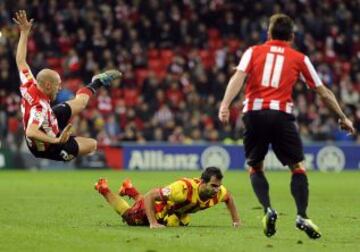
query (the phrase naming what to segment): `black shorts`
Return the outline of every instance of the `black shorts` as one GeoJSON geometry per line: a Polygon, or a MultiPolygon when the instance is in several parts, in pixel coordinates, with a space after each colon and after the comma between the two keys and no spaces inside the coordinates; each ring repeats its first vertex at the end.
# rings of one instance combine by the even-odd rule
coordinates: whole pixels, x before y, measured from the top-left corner
{"type": "Polygon", "coordinates": [[[68,104],[64,102],[56,105],[52,107],[52,109],[54,113],[56,118],[57,118],[58,124],[60,131],[62,131],[66,126],[69,123],[71,116],[72,113],[71,108],[68,104]]]}
{"type": "Polygon", "coordinates": [[[32,153],[35,157],[59,161],[70,161],[78,156],[79,151],[79,147],[77,142],[76,141],[74,136],[70,136],[69,140],[66,143],[62,144],[51,144],[51,145],[47,147],[45,151],[39,151],[29,146],[29,148],[32,153]]]}
{"type": "MultiPolygon", "coordinates": [[[[79,147],[76,141],[74,136],[70,136],[69,140],[63,144],[52,144],[44,151],[38,151],[34,148],[29,147],[30,150],[35,157],[48,159],[60,161],[69,161],[73,159],[78,156],[79,151],[79,147]]],[[[52,109],[57,119],[60,131],[62,131],[66,126],[68,124],[71,117],[71,110],[70,106],[66,103],[62,103],[53,107],[52,109]]]]}
{"type": "Polygon", "coordinates": [[[269,144],[271,144],[273,150],[277,157],[283,165],[292,165],[304,160],[303,147],[301,139],[295,124],[295,117],[292,115],[284,112],[273,110],[264,110],[260,111],[249,111],[242,117],[245,125],[244,140],[245,154],[248,166],[254,166],[263,161],[268,151],[269,144]]]}

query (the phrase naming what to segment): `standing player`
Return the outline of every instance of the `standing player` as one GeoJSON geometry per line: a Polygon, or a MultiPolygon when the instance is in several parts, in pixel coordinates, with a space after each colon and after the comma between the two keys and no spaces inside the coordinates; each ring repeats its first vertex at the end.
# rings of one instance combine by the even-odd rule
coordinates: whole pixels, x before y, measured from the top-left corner
{"type": "Polygon", "coordinates": [[[111,70],[93,77],[93,82],[77,91],[76,97],[72,100],[51,107],[50,102],[54,100],[58,92],[61,88],[61,80],[58,73],[50,69],[43,69],[37,75],[35,80],[26,61],[27,47],[28,37],[32,26],[33,20],[28,21],[25,11],[21,10],[16,13],[14,21],[20,28],[20,37],[16,54],[16,61],[22,83],[20,87],[22,98],[21,108],[23,115],[23,120],[27,146],[35,157],[61,161],[67,161],[71,160],[79,155],[86,155],[94,152],[97,147],[97,142],[95,139],[71,136],[71,125],[68,124],[71,117],[76,115],[85,109],[90,97],[94,94],[96,90],[102,86],[109,86],[113,80],[121,77],[121,73],[115,70],[111,70]]]}
{"type": "Polygon", "coordinates": [[[304,157],[302,143],[294,122],[295,118],[292,114],[292,90],[299,77],[322,98],[325,103],[338,117],[340,127],[354,134],[355,130],[352,123],[342,111],[333,93],[323,85],[308,57],[290,47],[294,38],[293,21],[287,16],[282,13],[271,16],[268,31],[269,40],[264,44],[251,47],[246,50],[227,87],[219,112],[219,119],[225,124],[229,119],[229,107],[234,98],[239,92],[246,78],[245,102],[243,107],[245,130],[244,137],[245,155],[247,159],[247,163],[250,167],[250,177],[253,189],[265,212],[263,222],[265,235],[269,237],[275,234],[276,230],[275,225],[277,217],[276,211],[271,208],[269,193],[269,185],[265,176],[263,161],[268,150],[270,143],[276,155],[283,165],[288,165],[292,172],[291,185],[291,192],[295,200],[297,210],[296,227],[304,231],[313,240],[321,237],[319,229],[308,217],[306,211],[308,204],[308,182],[303,161],[304,157]]]}
{"type": "Polygon", "coordinates": [[[167,226],[185,226],[189,224],[190,220],[190,214],[209,208],[221,202],[225,203],[230,213],[234,227],[240,226],[240,221],[232,195],[227,190],[221,183],[223,176],[219,168],[213,167],[208,167],[203,172],[200,179],[183,178],[165,187],[153,189],[144,196],[141,195],[132,184],[130,180],[125,180],[122,185],[119,191],[119,196],[128,196],[135,200],[134,206],[130,207],[126,201],[110,191],[106,180],[102,178],[95,184],[95,188],[107,201],[123,219],[129,225],[148,225],[152,228],[161,228],[167,226]]]}

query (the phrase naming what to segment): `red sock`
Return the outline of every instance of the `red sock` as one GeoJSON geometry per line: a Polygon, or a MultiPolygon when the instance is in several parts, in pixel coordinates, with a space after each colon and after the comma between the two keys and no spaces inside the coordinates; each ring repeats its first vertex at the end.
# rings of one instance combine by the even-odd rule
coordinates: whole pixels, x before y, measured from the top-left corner
{"type": "Polygon", "coordinates": [[[256,169],[252,167],[251,166],[248,170],[250,176],[251,175],[258,172],[263,173],[263,171],[258,169],[256,169]]]}
{"type": "Polygon", "coordinates": [[[126,188],[125,190],[125,194],[130,197],[134,199],[139,195],[139,193],[135,187],[130,187],[132,188],[126,188]]]}
{"type": "Polygon", "coordinates": [[[90,98],[94,93],[94,91],[87,87],[83,87],[79,89],[76,94],[85,94],[89,96],[90,98]]]}
{"type": "Polygon", "coordinates": [[[108,193],[110,192],[109,188],[100,188],[99,190],[100,191],[98,192],[104,196],[108,193]]]}
{"type": "Polygon", "coordinates": [[[297,168],[291,171],[293,175],[294,174],[305,174],[306,176],[306,170],[303,168],[297,168]]]}

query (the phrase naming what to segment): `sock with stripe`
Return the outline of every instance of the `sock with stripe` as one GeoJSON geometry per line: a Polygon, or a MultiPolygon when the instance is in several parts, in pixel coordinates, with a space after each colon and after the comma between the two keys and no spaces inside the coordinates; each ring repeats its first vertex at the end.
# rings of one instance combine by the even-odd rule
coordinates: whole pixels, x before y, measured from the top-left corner
{"type": "Polygon", "coordinates": [[[304,170],[299,171],[301,170],[299,169],[295,170],[294,170],[292,175],[290,188],[291,186],[291,192],[296,204],[297,210],[297,214],[304,218],[307,218],[306,211],[308,204],[309,191],[308,188],[308,181],[307,176],[304,170]]]}
{"type": "Polygon", "coordinates": [[[92,94],[96,93],[97,89],[98,89],[103,86],[102,82],[98,79],[96,79],[86,86],[89,89],[94,93],[92,94]]]}
{"type": "Polygon", "coordinates": [[[250,176],[252,187],[257,197],[263,208],[265,213],[266,213],[268,207],[271,207],[270,203],[269,190],[269,185],[263,171],[257,171],[253,169],[251,169],[250,176]]]}
{"type": "Polygon", "coordinates": [[[135,187],[129,187],[131,188],[126,188],[125,190],[125,194],[131,198],[136,200],[136,199],[139,194],[139,193],[135,187]]]}
{"type": "Polygon", "coordinates": [[[122,216],[130,207],[128,203],[125,200],[118,196],[114,194],[107,188],[105,189],[100,191],[100,192],[111,206],[112,206],[115,211],[122,216]]]}

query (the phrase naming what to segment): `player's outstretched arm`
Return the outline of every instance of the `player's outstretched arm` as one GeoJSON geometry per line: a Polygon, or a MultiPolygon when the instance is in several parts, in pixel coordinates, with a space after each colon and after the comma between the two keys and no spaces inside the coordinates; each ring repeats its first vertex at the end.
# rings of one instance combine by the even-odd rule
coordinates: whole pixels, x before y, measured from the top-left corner
{"type": "Polygon", "coordinates": [[[342,129],[347,131],[351,134],[355,134],[357,132],[356,131],[351,120],[347,118],[347,117],[342,110],[335,96],[332,91],[323,85],[319,85],[315,90],[317,94],[321,97],[324,102],[338,117],[338,122],[341,128],[342,129]]]}
{"type": "Polygon", "coordinates": [[[226,124],[229,120],[230,115],[229,108],[230,105],[233,100],[239,93],[242,87],[246,77],[246,73],[242,71],[238,70],[237,70],[231,78],[228,84],[222,101],[220,107],[218,116],[220,121],[226,124]]]}
{"type": "Polygon", "coordinates": [[[161,200],[161,196],[159,190],[160,189],[153,189],[147,193],[144,197],[144,202],[145,210],[150,226],[150,228],[161,228],[165,227],[165,226],[158,223],[155,214],[155,201],[157,200],[161,200]]]}
{"type": "Polygon", "coordinates": [[[33,19],[29,20],[27,18],[26,12],[23,10],[19,10],[21,11],[16,12],[15,16],[13,20],[18,26],[20,30],[20,36],[17,48],[16,56],[16,60],[17,66],[20,71],[23,69],[27,69],[28,65],[26,61],[28,37],[33,23],[33,19]]]}
{"type": "Polygon", "coordinates": [[[228,198],[225,202],[226,205],[230,213],[232,219],[233,225],[233,227],[239,227],[241,223],[240,220],[237,209],[236,205],[232,196],[230,192],[228,192],[228,198]]]}
{"type": "Polygon", "coordinates": [[[70,124],[65,127],[60,136],[56,138],[54,137],[48,136],[47,134],[40,130],[38,125],[34,123],[31,123],[27,128],[25,133],[27,137],[38,140],[42,142],[54,144],[62,144],[67,142],[71,134],[71,129],[72,125],[70,124]]]}

